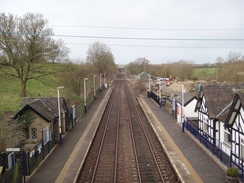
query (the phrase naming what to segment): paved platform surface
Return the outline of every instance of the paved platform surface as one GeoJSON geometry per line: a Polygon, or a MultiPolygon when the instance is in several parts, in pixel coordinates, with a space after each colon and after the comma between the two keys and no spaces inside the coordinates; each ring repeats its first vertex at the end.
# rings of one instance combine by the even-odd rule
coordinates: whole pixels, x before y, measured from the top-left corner
{"type": "Polygon", "coordinates": [[[171,160],[176,162],[175,166],[180,173],[182,179],[186,182],[190,182],[221,183],[225,182],[225,172],[213,159],[206,151],[207,151],[194,141],[192,136],[188,133],[182,133],[181,127],[171,115],[170,116],[164,107],[160,109],[158,105],[151,99],[146,97],[139,98],[139,99],[152,125],[157,133],[163,144],[166,148],[169,154],[172,158],[171,160]]]}
{"type": "Polygon", "coordinates": [[[101,114],[106,106],[111,89],[104,90],[98,95],[96,100],[93,103],[88,109],[86,113],[78,120],[76,125],[66,134],[61,145],[56,145],[55,149],[52,152],[43,162],[37,169],[27,180],[28,183],[55,183],[53,182],[62,183],[60,182],[68,183],[72,183],[75,179],[77,175],[77,172],[80,167],[89,145],[93,137],[92,137],[97,127],[101,114]],[[76,155],[79,154],[79,156],[76,155]]]}
{"type": "MultiPolygon", "coordinates": [[[[149,98],[139,98],[139,99],[150,121],[163,145],[166,148],[172,162],[179,173],[182,181],[187,183],[204,182],[208,183],[212,182],[217,183],[221,183],[225,182],[225,173],[221,167],[213,161],[212,157],[207,154],[192,138],[188,133],[182,133],[181,128],[176,122],[174,118],[163,108],[160,109],[156,103],[149,98]]],[[[92,139],[98,125],[99,120],[106,105],[111,89],[107,92],[103,91],[102,95],[99,96],[89,108],[85,114],[80,118],[75,126],[64,138],[62,144],[57,146],[37,170],[27,181],[31,183],[41,183],[45,182],[50,183],[56,182],[57,183],[69,183],[74,182],[77,176],[77,172],[80,168],[92,139]]]]}

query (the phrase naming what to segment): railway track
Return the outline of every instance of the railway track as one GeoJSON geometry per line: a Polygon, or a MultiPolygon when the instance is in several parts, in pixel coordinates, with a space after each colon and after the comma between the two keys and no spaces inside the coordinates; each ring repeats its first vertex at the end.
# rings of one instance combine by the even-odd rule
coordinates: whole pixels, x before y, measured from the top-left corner
{"type": "Polygon", "coordinates": [[[98,129],[93,142],[80,173],[78,180],[78,182],[149,182],[180,182],[175,172],[169,162],[166,155],[145,116],[136,99],[128,82],[128,81],[122,79],[123,75],[118,75],[118,80],[115,81],[114,85],[114,89],[98,129]]]}

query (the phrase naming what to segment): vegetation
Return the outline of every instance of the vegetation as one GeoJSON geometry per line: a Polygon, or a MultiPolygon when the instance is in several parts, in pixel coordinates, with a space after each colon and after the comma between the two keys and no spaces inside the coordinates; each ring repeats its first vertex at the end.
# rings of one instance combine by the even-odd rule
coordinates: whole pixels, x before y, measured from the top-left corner
{"type": "Polygon", "coordinates": [[[213,79],[213,77],[214,77],[217,70],[215,67],[211,67],[207,68],[206,67],[204,68],[194,68],[193,79],[194,80],[204,80],[213,79]]]}
{"type": "MultiPolygon", "coordinates": [[[[14,78],[9,78],[4,80],[0,80],[0,86],[1,84],[0,93],[0,98],[2,99],[0,103],[0,114],[6,112],[11,111],[15,114],[19,108],[20,104],[21,97],[19,95],[21,89],[19,83],[18,79],[14,78]]],[[[57,95],[56,87],[59,86],[60,81],[54,76],[47,76],[37,80],[37,79],[30,80],[27,84],[27,91],[26,93],[28,97],[55,96],[57,95]]]]}
{"type": "Polygon", "coordinates": [[[99,42],[95,42],[94,44],[90,45],[90,46],[87,52],[87,62],[88,64],[92,64],[93,68],[93,73],[101,74],[106,73],[108,77],[113,75],[116,69],[113,55],[109,47],[106,46],[106,45],[99,42]]]}
{"type": "Polygon", "coordinates": [[[6,15],[3,12],[0,16],[0,79],[4,80],[11,78],[15,78],[19,80],[20,88],[20,96],[25,98],[26,94],[27,81],[34,79],[38,79],[43,77],[57,72],[57,70],[51,70],[47,69],[51,63],[57,62],[63,60],[67,55],[69,51],[64,45],[61,40],[56,41],[50,38],[53,34],[52,29],[46,27],[48,21],[44,19],[41,14],[36,14],[28,13],[22,17],[16,17],[11,14],[6,15]]]}
{"type": "Polygon", "coordinates": [[[207,64],[194,64],[191,62],[182,60],[180,61],[164,64],[152,65],[154,64],[148,64],[151,62],[144,58],[137,59],[133,62],[127,64],[126,69],[128,75],[132,74],[139,74],[144,71],[150,73],[148,74],[154,75],[159,77],[168,78],[172,75],[174,79],[181,80],[205,80],[221,82],[244,82],[244,74],[242,74],[244,70],[244,57],[239,53],[232,53],[231,51],[226,61],[220,57],[217,58],[215,64],[205,63],[207,64]]]}
{"type": "Polygon", "coordinates": [[[237,74],[244,71],[244,58],[243,60],[233,61],[229,61],[221,63],[218,64],[217,68],[216,77],[218,81],[223,82],[237,82],[244,81],[242,77],[242,81],[240,78],[239,79],[237,74]]]}
{"type": "Polygon", "coordinates": [[[192,63],[185,61],[180,61],[166,64],[154,65],[149,64],[149,62],[147,59],[143,58],[138,58],[140,59],[137,59],[133,62],[130,63],[126,66],[127,74],[139,74],[144,71],[145,71],[153,75],[160,77],[169,78],[171,75],[181,80],[190,79],[192,79],[194,70],[193,65],[192,63]]]}
{"type": "Polygon", "coordinates": [[[229,167],[227,170],[226,175],[230,177],[238,177],[239,174],[237,169],[234,167],[229,167]]]}
{"type": "Polygon", "coordinates": [[[24,139],[28,139],[29,137],[29,128],[34,121],[35,119],[35,117],[32,111],[28,110],[27,111],[18,117],[18,122],[21,132],[22,130],[22,135],[24,139]]]}
{"type": "MultiPolygon", "coordinates": [[[[30,80],[27,84],[26,89],[26,97],[40,97],[57,96],[57,86],[64,86],[65,88],[60,94],[65,97],[68,103],[75,104],[77,105],[81,103],[83,98],[84,78],[88,78],[87,84],[88,94],[90,94],[93,90],[93,76],[96,75],[96,88],[100,87],[99,86],[99,71],[102,72],[102,81],[104,78],[104,73],[106,73],[106,78],[110,78],[114,75],[115,69],[115,62],[114,64],[112,53],[110,52],[111,57],[109,62],[106,61],[106,59],[100,60],[95,64],[90,62],[90,61],[85,63],[83,62],[76,64],[72,62],[62,63],[46,63],[46,69],[48,72],[55,71],[63,71],[61,72],[56,72],[55,74],[43,76],[43,77],[30,80]]],[[[0,106],[0,114],[5,112],[12,111],[12,113],[16,113],[19,108],[21,99],[19,95],[21,88],[19,84],[19,80],[16,78],[9,77],[1,80],[0,81],[1,86],[0,91],[0,95],[1,99],[0,106]]],[[[6,70],[4,72],[10,68],[3,68],[6,70]]],[[[100,45],[107,46],[102,44],[100,45]]],[[[89,55],[92,56],[92,54],[89,55]]]]}

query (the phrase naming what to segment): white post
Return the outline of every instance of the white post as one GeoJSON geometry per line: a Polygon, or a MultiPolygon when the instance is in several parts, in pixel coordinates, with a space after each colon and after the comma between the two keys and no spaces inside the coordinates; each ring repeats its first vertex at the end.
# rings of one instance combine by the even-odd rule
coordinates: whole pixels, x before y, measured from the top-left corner
{"type": "Polygon", "coordinates": [[[105,87],[105,77],[106,73],[104,73],[104,89],[105,87]]]}
{"type": "Polygon", "coordinates": [[[184,110],[184,86],[182,83],[182,108],[181,113],[182,127],[182,132],[184,132],[184,114],[183,116],[184,110]]]}
{"type": "Polygon", "coordinates": [[[85,81],[89,79],[87,78],[85,78],[84,81],[84,101],[85,113],[86,111],[86,82],[85,81]]]}
{"type": "Polygon", "coordinates": [[[100,91],[102,90],[101,79],[101,75],[103,74],[100,74],[100,91]]]}
{"type": "Polygon", "coordinates": [[[93,76],[94,88],[94,101],[96,98],[96,87],[95,89],[96,85],[95,80],[96,75],[93,76]]]}
{"type": "Polygon", "coordinates": [[[162,83],[160,78],[160,84],[159,82],[160,88],[159,86],[160,92],[160,96],[159,94],[160,100],[160,102],[159,100],[160,104],[160,109],[162,106],[162,91],[161,93],[162,87],[162,83]]]}
{"type": "Polygon", "coordinates": [[[62,143],[62,137],[61,122],[61,114],[60,99],[60,94],[59,90],[64,88],[64,86],[59,86],[61,87],[57,87],[58,97],[58,109],[59,123],[59,141],[61,145],[62,143]]]}
{"type": "Polygon", "coordinates": [[[150,81],[150,77],[151,77],[148,73],[149,81],[149,86],[148,93],[148,97],[151,97],[151,92],[150,81]]]}

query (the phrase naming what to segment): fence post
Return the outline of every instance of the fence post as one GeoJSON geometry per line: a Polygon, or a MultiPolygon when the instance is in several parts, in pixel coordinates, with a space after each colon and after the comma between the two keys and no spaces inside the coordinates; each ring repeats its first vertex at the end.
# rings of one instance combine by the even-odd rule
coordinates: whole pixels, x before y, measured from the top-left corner
{"type": "Polygon", "coordinates": [[[222,163],[222,143],[220,143],[220,151],[221,149],[220,154],[220,159],[222,163]]]}
{"type": "MultiPolygon", "coordinates": [[[[27,169],[26,170],[28,169],[28,175],[30,175],[30,154],[29,154],[29,151],[27,152],[27,158],[26,159],[27,159],[27,169]]],[[[26,152],[25,152],[26,153],[26,152]]],[[[26,155],[26,154],[25,154],[26,155]]]]}
{"type": "MultiPolygon", "coordinates": [[[[43,153],[42,157],[43,156],[42,160],[43,160],[45,155],[44,148],[44,139],[43,141],[44,134],[44,130],[42,130],[42,138],[41,142],[42,146],[42,155],[43,153]]],[[[47,136],[45,139],[46,142],[47,138],[46,140],[47,136]]],[[[46,129],[46,128],[45,127],[45,129],[46,129]]],[[[46,133],[46,132],[45,131],[45,133],[46,133]]]]}
{"type": "Polygon", "coordinates": [[[232,165],[232,148],[230,151],[230,168],[232,165]]]}
{"type": "Polygon", "coordinates": [[[45,156],[45,152],[43,151],[45,151],[43,138],[41,142],[42,145],[41,149],[43,152],[43,159],[41,160],[44,160],[45,156]]]}
{"type": "Polygon", "coordinates": [[[243,161],[242,163],[242,182],[244,178],[243,172],[244,174],[244,170],[243,161]]]}
{"type": "Polygon", "coordinates": [[[22,168],[23,172],[22,170],[23,179],[24,183],[26,183],[26,155],[24,150],[22,150],[22,164],[23,170],[22,168]]]}

